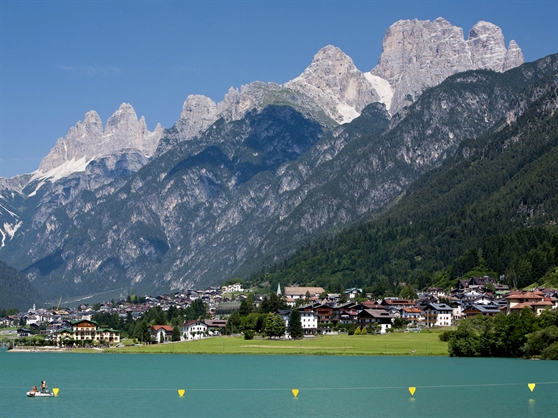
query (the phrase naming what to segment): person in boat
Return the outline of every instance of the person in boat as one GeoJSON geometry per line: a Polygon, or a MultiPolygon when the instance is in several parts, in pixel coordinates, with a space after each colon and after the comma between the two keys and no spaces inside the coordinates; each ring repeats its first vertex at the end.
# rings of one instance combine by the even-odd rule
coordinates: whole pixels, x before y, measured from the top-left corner
{"type": "Polygon", "coordinates": [[[47,390],[47,386],[45,381],[43,380],[41,383],[41,392],[45,393],[47,390]]]}
{"type": "Polygon", "coordinates": [[[35,394],[37,391],[37,386],[33,386],[32,391],[31,389],[30,393],[35,394]]]}

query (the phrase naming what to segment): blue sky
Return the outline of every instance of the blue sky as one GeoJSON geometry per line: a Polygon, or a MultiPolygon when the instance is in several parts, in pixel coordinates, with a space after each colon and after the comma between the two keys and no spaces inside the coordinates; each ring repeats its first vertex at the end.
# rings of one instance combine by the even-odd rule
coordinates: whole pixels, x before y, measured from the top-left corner
{"type": "Polygon", "coordinates": [[[0,0],[0,176],[7,177],[34,171],[59,137],[65,136],[68,130],[90,110],[97,110],[104,122],[124,102],[131,103],[139,116],[144,115],[151,131],[158,122],[170,128],[179,117],[183,102],[189,94],[203,94],[219,102],[231,86],[236,88],[256,80],[283,83],[299,75],[310,63],[314,54],[325,45],[334,44],[351,56],[360,70],[368,71],[378,63],[384,31],[394,22],[401,19],[433,20],[442,17],[463,29],[465,37],[472,26],[481,19],[502,27],[506,42],[515,39],[529,62],[558,51],[558,1],[433,1],[142,1],[52,1],[0,0]]]}

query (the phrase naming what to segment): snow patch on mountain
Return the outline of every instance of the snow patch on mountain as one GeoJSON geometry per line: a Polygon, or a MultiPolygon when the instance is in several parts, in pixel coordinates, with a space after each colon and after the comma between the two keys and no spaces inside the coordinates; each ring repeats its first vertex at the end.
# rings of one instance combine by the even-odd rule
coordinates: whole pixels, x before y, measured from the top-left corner
{"type": "Polygon", "coordinates": [[[42,172],[41,170],[36,170],[33,174],[31,181],[36,180],[43,180],[47,179],[53,182],[64,178],[73,173],[80,172],[84,172],[88,164],[93,160],[95,160],[95,157],[86,158],[85,156],[81,158],[76,160],[75,158],[66,161],[60,165],[46,172],[42,172]]]}
{"type": "Polygon", "coordinates": [[[364,75],[371,84],[379,96],[379,102],[385,104],[387,110],[389,111],[391,104],[392,98],[394,93],[393,89],[388,81],[380,77],[374,75],[369,72],[364,73],[364,75]]]}

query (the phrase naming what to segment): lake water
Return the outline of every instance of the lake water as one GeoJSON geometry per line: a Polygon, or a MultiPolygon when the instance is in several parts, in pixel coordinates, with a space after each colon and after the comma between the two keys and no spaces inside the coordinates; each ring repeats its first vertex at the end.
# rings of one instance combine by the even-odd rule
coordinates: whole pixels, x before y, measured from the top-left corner
{"type": "Polygon", "coordinates": [[[558,361],[529,361],[513,359],[465,359],[442,357],[259,356],[243,355],[142,355],[51,353],[10,353],[0,349],[0,417],[7,417],[256,417],[468,417],[558,417],[558,361]],[[24,395],[34,385],[39,386],[41,380],[46,380],[49,388],[60,388],[56,398],[28,398],[24,395]],[[295,388],[300,390],[296,399],[290,391],[295,388]],[[529,390],[528,383],[536,383],[534,391],[529,390]],[[417,387],[413,397],[408,387],[417,387]],[[179,396],[178,389],[185,389],[184,397],[179,396]]]}

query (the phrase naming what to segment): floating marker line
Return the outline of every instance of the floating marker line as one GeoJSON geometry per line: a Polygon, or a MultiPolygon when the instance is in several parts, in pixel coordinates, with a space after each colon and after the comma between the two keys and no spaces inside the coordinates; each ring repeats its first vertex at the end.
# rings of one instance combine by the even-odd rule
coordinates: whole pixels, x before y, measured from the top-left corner
{"type": "MultiPolygon", "coordinates": [[[[343,390],[387,390],[391,389],[404,390],[408,390],[409,386],[355,387],[320,387],[307,388],[298,386],[299,391],[320,391],[343,390]]],[[[417,389],[432,388],[449,388],[472,387],[487,387],[510,386],[523,386],[528,384],[523,382],[521,383],[494,383],[450,385],[419,385],[413,386],[417,389]]],[[[124,388],[120,387],[112,388],[104,388],[60,387],[60,391],[77,390],[95,390],[102,391],[106,390],[115,391],[171,391],[176,392],[178,388],[124,388]]],[[[292,387],[286,388],[189,388],[185,387],[186,392],[193,391],[288,391],[292,391],[292,387]]],[[[538,385],[553,385],[558,384],[558,381],[554,382],[534,382],[538,385]]],[[[0,389],[29,389],[26,387],[17,387],[1,386],[0,389]]]]}

